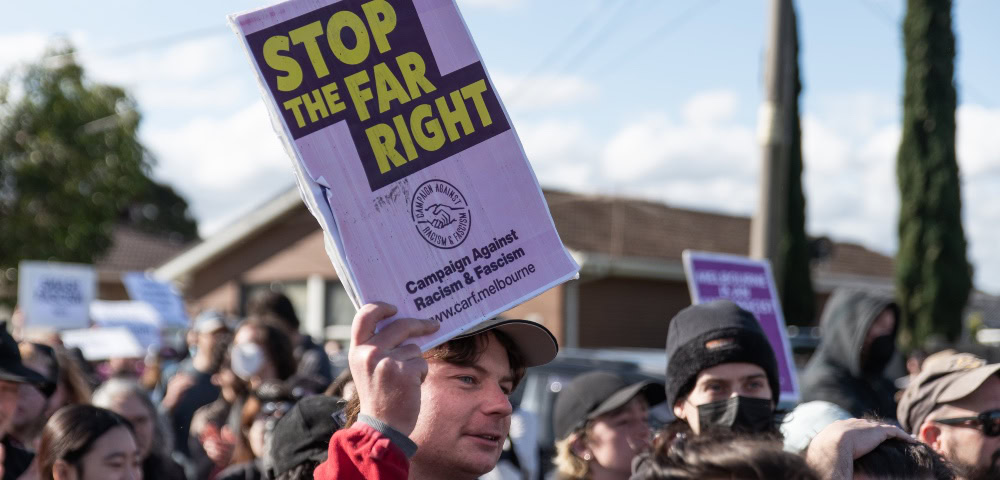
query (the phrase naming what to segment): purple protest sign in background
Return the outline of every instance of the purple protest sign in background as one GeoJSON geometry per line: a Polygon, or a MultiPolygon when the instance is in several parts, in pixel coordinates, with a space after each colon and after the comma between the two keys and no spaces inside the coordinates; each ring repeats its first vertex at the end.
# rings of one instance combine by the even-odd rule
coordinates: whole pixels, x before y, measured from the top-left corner
{"type": "Polygon", "coordinates": [[[798,382],[780,303],[769,262],[736,256],[685,250],[683,254],[685,272],[693,303],[697,304],[719,299],[728,299],[754,314],[767,336],[776,355],[779,371],[782,401],[798,402],[799,398],[798,382]]]}

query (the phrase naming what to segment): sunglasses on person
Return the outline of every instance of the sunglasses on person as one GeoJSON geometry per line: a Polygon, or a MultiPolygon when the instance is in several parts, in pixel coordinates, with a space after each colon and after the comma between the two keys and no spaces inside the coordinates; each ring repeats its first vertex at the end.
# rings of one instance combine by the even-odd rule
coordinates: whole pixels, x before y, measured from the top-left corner
{"type": "Polygon", "coordinates": [[[974,428],[981,430],[984,435],[992,437],[1000,436],[1000,410],[990,410],[979,414],[975,416],[940,419],[933,420],[937,423],[954,426],[960,426],[974,428]]]}

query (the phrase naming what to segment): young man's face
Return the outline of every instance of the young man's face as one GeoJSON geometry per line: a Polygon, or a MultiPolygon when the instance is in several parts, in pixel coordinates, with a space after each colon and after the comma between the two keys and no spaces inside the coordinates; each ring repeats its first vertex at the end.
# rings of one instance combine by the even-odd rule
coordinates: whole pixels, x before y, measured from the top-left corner
{"type": "Polygon", "coordinates": [[[685,398],[679,399],[674,407],[675,416],[686,421],[695,433],[700,433],[698,406],[738,396],[767,399],[772,399],[772,392],[765,372],[759,365],[747,363],[724,363],[699,372],[692,390],[685,398]]]}
{"type": "Polygon", "coordinates": [[[428,374],[421,388],[421,406],[416,426],[410,436],[419,447],[411,463],[412,470],[440,478],[475,478],[492,470],[496,465],[509,430],[512,408],[508,397],[514,386],[514,377],[505,347],[491,334],[487,333],[489,341],[485,351],[473,366],[461,366],[434,359],[429,360],[428,374]]]}

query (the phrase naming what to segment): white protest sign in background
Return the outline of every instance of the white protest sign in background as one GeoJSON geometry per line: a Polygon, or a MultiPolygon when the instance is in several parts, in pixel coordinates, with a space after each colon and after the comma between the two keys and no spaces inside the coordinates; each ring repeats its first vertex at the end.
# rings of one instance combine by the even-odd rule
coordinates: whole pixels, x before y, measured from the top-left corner
{"type": "Polygon", "coordinates": [[[64,345],[68,348],[79,348],[87,361],[97,361],[115,358],[143,358],[146,352],[132,333],[127,328],[121,327],[113,328],[95,328],[71,330],[64,331],[60,334],[64,345]]]}
{"type": "Polygon", "coordinates": [[[90,314],[95,326],[106,328],[120,327],[128,329],[134,336],[144,351],[150,347],[159,347],[162,341],[161,336],[162,321],[156,310],[146,302],[132,301],[93,301],[90,307],[90,314]]]}
{"type": "Polygon", "coordinates": [[[127,272],[122,275],[122,281],[130,298],[137,301],[148,303],[159,315],[163,322],[161,328],[186,328],[190,325],[183,301],[177,291],[171,284],[154,279],[142,272],[127,272]]]}
{"type": "Polygon", "coordinates": [[[18,302],[25,315],[25,327],[36,328],[50,328],[59,330],[77,328],[85,328],[89,326],[89,310],[91,301],[95,298],[96,286],[96,273],[93,267],[89,265],[35,261],[22,261],[19,266],[18,275],[18,302]]]}

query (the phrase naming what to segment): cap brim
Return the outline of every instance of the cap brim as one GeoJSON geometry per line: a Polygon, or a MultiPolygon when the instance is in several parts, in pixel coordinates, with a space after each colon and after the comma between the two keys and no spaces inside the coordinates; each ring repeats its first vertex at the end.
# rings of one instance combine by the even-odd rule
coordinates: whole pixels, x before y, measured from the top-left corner
{"type": "Polygon", "coordinates": [[[587,415],[587,419],[592,419],[604,414],[615,410],[623,406],[640,394],[646,399],[649,406],[653,406],[663,402],[667,399],[663,384],[651,381],[642,381],[621,389],[613,394],[587,415]]]}
{"type": "Polygon", "coordinates": [[[938,404],[956,401],[966,397],[971,394],[976,390],[987,380],[992,376],[1000,372],[1000,364],[987,365],[960,373],[957,377],[952,380],[948,386],[941,391],[936,401],[938,404]]]}
{"type": "Polygon", "coordinates": [[[43,386],[51,382],[37,372],[22,365],[11,367],[0,367],[0,380],[19,383],[28,383],[39,386],[43,386]]]}
{"type": "Polygon", "coordinates": [[[481,323],[468,332],[454,338],[462,338],[469,337],[492,330],[496,330],[504,333],[517,345],[524,360],[524,367],[533,367],[546,364],[553,360],[558,352],[558,345],[556,339],[548,329],[539,323],[523,320],[490,319],[481,323]]]}

